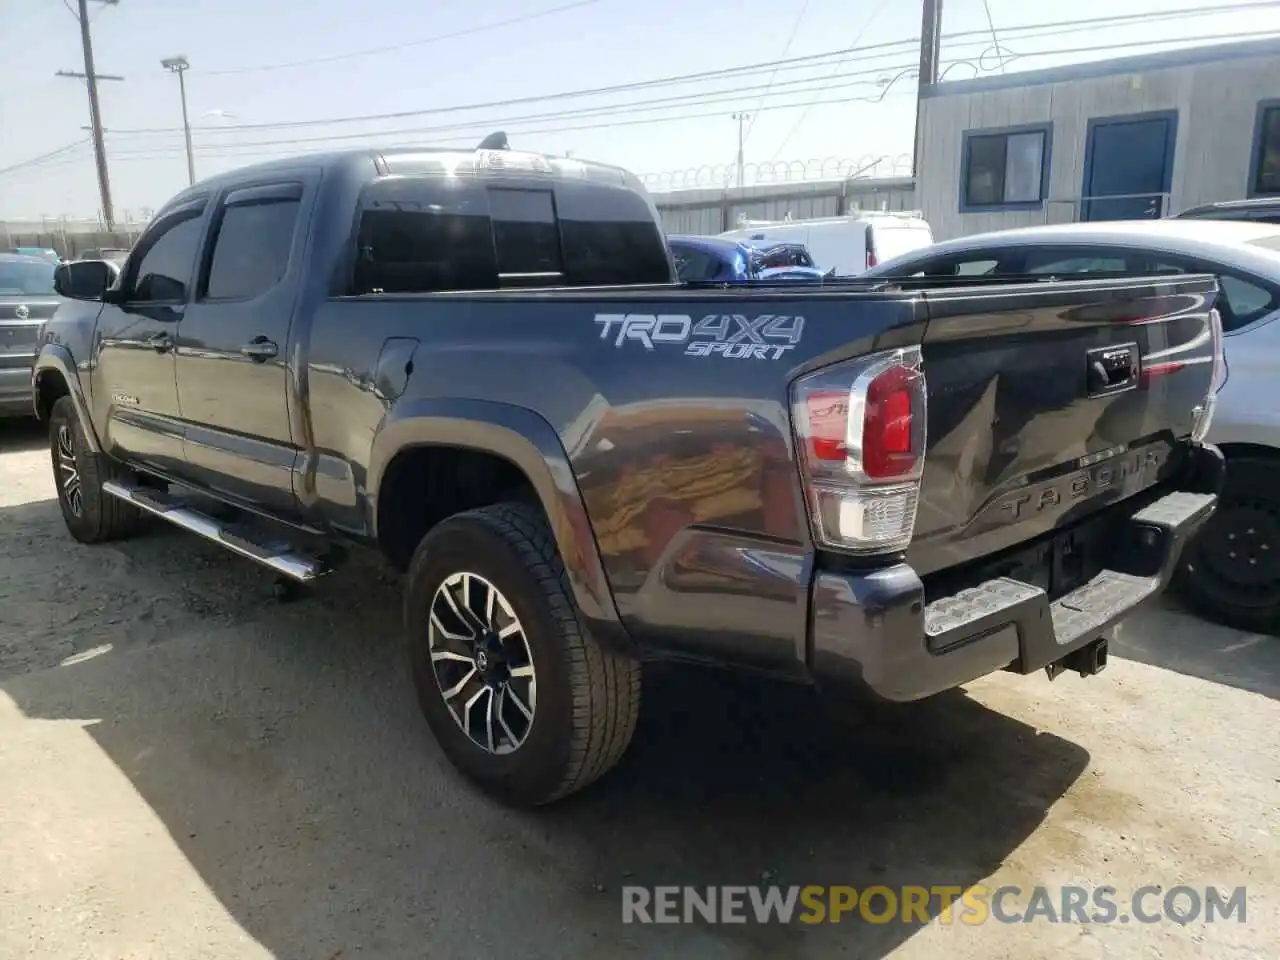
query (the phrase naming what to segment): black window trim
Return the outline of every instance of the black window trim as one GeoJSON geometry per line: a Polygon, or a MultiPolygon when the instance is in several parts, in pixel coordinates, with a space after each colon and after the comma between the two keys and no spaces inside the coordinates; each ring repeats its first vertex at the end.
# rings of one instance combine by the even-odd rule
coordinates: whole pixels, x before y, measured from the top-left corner
{"type": "Polygon", "coordinates": [[[1046,122],[996,128],[973,128],[962,132],[960,158],[959,213],[981,213],[1007,211],[1029,211],[1042,210],[1048,198],[1053,141],[1054,123],[1046,122]],[[1043,136],[1041,158],[1041,173],[1038,197],[1032,201],[1000,201],[989,204],[974,204],[969,201],[970,148],[972,139],[995,138],[1004,138],[1004,160],[1007,176],[1008,154],[1008,139],[1013,136],[1040,132],[1043,136]]]}
{"type": "Polygon", "coordinates": [[[1269,114],[1273,112],[1280,114],[1280,99],[1268,99],[1258,102],[1252,142],[1247,193],[1247,198],[1280,198],[1280,187],[1274,190],[1261,190],[1260,183],[1263,171],[1263,159],[1265,143],[1266,121],[1269,114]]]}
{"type": "Polygon", "coordinates": [[[298,228],[302,218],[302,201],[306,185],[300,181],[288,180],[229,188],[216,202],[211,224],[204,234],[199,260],[199,268],[193,301],[197,303],[226,304],[249,302],[260,298],[279,286],[289,274],[294,262],[298,228]],[[291,202],[299,203],[284,274],[270,287],[249,297],[209,297],[207,293],[216,247],[227,210],[234,207],[291,202]]]}
{"type": "Polygon", "coordinates": [[[123,296],[122,304],[128,306],[173,306],[190,302],[193,286],[191,281],[196,274],[200,251],[206,232],[203,225],[197,243],[197,249],[185,285],[186,296],[181,299],[151,300],[138,300],[133,297],[139,268],[158,239],[180,223],[190,220],[203,220],[208,209],[208,197],[203,195],[183,202],[161,213],[148,227],[130,254],[127,265],[127,274],[122,278],[120,286],[123,296]]]}

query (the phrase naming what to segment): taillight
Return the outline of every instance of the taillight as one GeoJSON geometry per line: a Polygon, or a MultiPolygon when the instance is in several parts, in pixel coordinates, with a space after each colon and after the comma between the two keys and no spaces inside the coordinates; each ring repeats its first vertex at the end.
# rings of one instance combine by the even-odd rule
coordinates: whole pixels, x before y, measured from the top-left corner
{"type": "Polygon", "coordinates": [[[798,379],[792,389],[792,414],[815,540],[824,545],[857,553],[881,553],[905,549],[913,533],[925,448],[926,384],[918,346],[884,352],[822,370],[798,379]]]}
{"type": "Polygon", "coordinates": [[[874,251],[870,248],[868,248],[866,254],[866,267],[868,270],[878,265],[878,259],[874,251]]]}
{"type": "Polygon", "coordinates": [[[1228,371],[1225,357],[1223,332],[1219,312],[1215,309],[1210,311],[1209,320],[1213,354],[1213,369],[1210,387],[1204,402],[1198,411],[1192,433],[1192,438],[1197,441],[1203,441],[1209,432],[1212,422],[1218,394],[1226,382],[1228,371]]]}

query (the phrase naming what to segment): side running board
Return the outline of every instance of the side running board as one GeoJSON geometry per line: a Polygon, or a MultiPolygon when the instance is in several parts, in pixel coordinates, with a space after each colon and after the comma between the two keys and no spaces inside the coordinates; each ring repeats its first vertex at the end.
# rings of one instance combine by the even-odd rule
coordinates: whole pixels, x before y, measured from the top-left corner
{"type": "Polygon", "coordinates": [[[251,560],[297,582],[307,583],[328,572],[329,568],[325,561],[298,551],[290,542],[266,538],[262,532],[242,524],[230,524],[216,519],[188,505],[183,499],[161,491],[131,486],[108,480],[101,485],[105,492],[251,560]]]}

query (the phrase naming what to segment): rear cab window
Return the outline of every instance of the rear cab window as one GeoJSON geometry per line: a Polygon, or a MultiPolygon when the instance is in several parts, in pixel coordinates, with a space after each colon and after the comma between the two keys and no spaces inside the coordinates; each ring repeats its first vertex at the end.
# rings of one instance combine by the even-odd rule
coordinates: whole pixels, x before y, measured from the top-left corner
{"type": "Polygon", "coordinates": [[[554,181],[521,182],[424,176],[390,178],[369,184],[363,195],[356,232],[356,252],[350,292],[357,295],[373,293],[418,293],[489,290],[498,288],[671,283],[672,268],[664,237],[644,197],[630,190],[590,183],[554,181]]]}

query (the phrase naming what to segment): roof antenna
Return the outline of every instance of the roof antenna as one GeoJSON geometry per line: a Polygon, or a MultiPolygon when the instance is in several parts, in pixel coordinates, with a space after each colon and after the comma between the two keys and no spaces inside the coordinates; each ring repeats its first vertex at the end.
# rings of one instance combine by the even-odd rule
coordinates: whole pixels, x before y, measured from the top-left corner
{"type": "Polygon", "coordinates": [[[505,131],[497,131],[485,137],[475,149],[478,150],[509,150],[510,148],[508,139],[505,131]]]}

